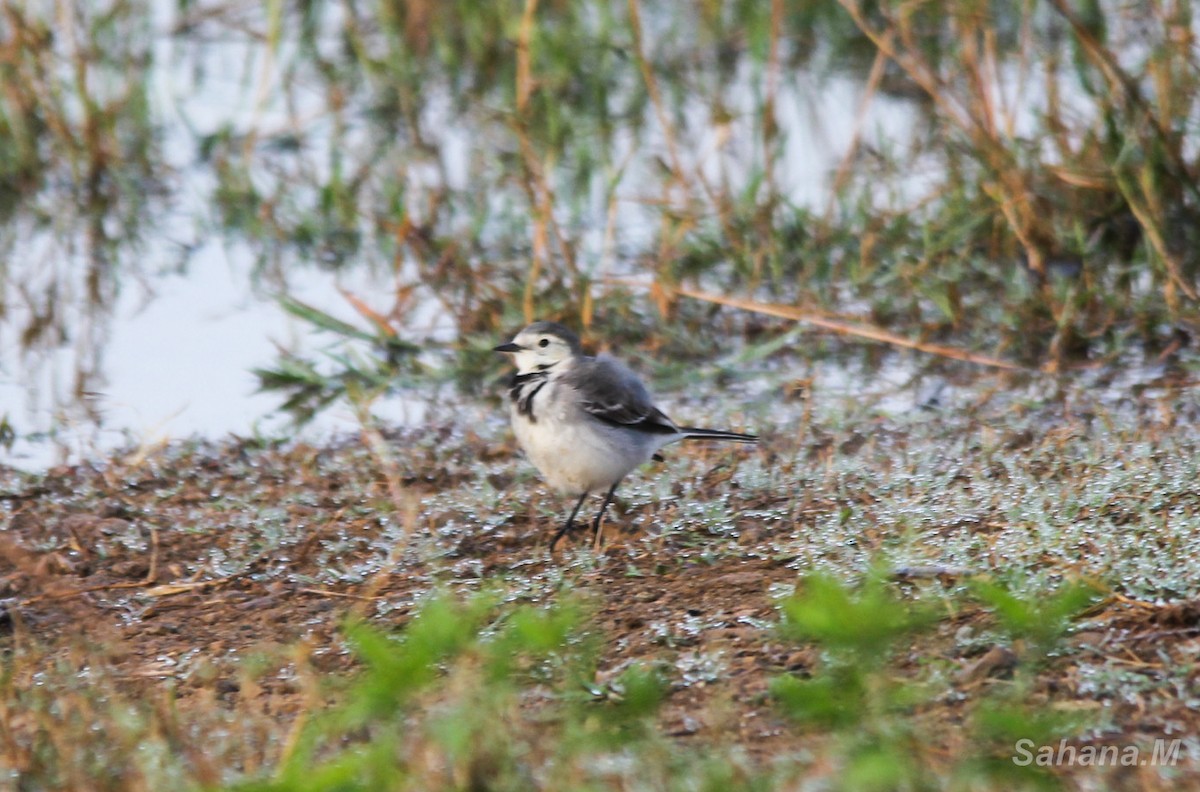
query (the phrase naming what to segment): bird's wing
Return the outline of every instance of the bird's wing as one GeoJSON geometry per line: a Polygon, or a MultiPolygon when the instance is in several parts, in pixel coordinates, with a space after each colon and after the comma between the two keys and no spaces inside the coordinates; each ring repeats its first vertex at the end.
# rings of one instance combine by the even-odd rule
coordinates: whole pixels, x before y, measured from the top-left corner
{"type": "Polygon", "coordinates": [[[671,420],[653,405],[650,395],[635,374],[615,359],[602,355],[597,357],[578,360],[564,376],[563,381],[578,393],[580,406],[585,413],[605,423],[653,433],[673,434],[680,431],[671,420]]]}

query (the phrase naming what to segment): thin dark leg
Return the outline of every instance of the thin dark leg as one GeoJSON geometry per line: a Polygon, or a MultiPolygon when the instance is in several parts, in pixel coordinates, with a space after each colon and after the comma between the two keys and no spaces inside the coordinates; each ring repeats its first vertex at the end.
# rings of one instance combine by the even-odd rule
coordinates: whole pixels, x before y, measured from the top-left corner
{"type": "Polygon", "coordinates": [[[551,553],[560,539],[565,535],[570,532],[573,527],[574,520],[584,501],[587,497],[589,493],[585,492],[580,498],[573,509],[567,521],[558,531],[551,540],[549,547],[551,553]]]}
{"type": "Polygon", "coordinates": [[[602,518],[606,510],[613,498],[616,489],[620,482],[614,483],[605,496],[604,501],[594,520],[592,528],[593,540],[593,544],[598,536],[602,518]]]}

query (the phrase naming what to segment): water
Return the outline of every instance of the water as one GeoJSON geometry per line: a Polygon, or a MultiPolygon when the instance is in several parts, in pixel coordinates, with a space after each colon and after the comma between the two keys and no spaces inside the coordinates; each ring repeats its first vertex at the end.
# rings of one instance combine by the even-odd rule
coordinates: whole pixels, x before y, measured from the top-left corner
{"type": "MultiPolygon", "coordinates": [[[[329,128],[343,120],[316,85],[285,81],[298,49],[286,40],[273,50],[252,36],[216,35],[202,23],[194,26],[204,46],[169,34],[182,24],[178,3],[152,3],[155,38],[149,96],[160,128],[164,194],[140,228],[140,242],[117,240],[99,301],[89,294],[85,279],[97,266],[97,251],[88,242],[86,213],[71,210],[51,227],[31,227],[16,235],[3,272],[8,311],[0,319],[0,418],[7,416],[19,438],[0,462],[31,470],[191,436],[214,437],[287,431],[287,419],[272,412],[281,397],[257,393],[252,368],[272,365],[281,349],[308,357],[330,342],[281,310],[273,298],[283,292],[358,325],[366,325],[338,290],[345,289],[384,314],[390,309],[411,257],[381,265],[379,261],[318,262],[291,254],[265,264],[260,252],[219,229],[214,165],[199,155],[203,140],[226,131],[262,143],[303,121],[303,140],[293,154],[278,146],[259,160],[248,177],[266,182],[307,173],[313,180],[295,187],[306,198],[329,176],[330,161],[315,154],[330,143],[329,128]],[[44,284],[64,333],[29,350],[17,337],[34,315],[12,296],[17,286],[44,284]]],[[[860,129],[866,143],[911,137],[921,113],[907,102],[876,95],[860,118],[861,81],[844,75],[818,80],[792,70],[780,78],[776,109],[783,144],[774,169],[782,194],[795,204],[823,210],[829,202],[829,178],[860,129]]],[[[656,152],[664,143],[652,124],[642,137],[626,136],[615,147],[633,158],[629,177],[620,182],[611,211],[602,190],[584,201],[578,232],[583,269],[594,276],[644,274],[641,253],[658,228],[656,152]]],[[[711,130],[694,120],[682,154],[685,170],[733,190],[750,179],[763,154],[753,115],[763,75],[744,63],[726,92],[728,119],[711,130]]],[[[416,159],[395,178],[408,180],[410,201],[438,190],[484,189],[496,142],[477,138],[475,129],[447,126],[445,101],[424,104],[425,124],[438,130],[439,168],[416,159]]],[[[402,328],[408,338],[447,337],[455,325],[443,306],[426,289],[402,328]]],[[[311,438],[360,428],[359,420],[346,408],[333,408],[305,430],[311,438]]],[[[422,404],[389,396],[372,405],[377,417],[392,424],[421,418],[422,404]]],[[[713,110],[702,93],[686,102],[684,115],[708,120],[713,110]]],[[[346,114],[352,127],[367,118],[360,107],[346,114]]],[[[204,18],[203,7],[191,5],[190,24],[204,18]]],[[[339,47],[332,25],[321,46],[339,47]]],[[[362,131],[344,138],[352,144],[368,139],[362,131]]],[[[519,234],[530,237],[529,218],[524,216],[519,234]]],[[[250,15],[248,27],[268,24],[250,15]]]]}
{"type": "MultiPolygon", "coordinates": [[[[88,395],[76,401],[71,392],[79,351],[59,348],[44,360],[22,360],[18,351],[6,345],[0,370],[0,415],[8,414],[20,434],[5,463],[28,469],[95,456],[116,448],[147,446],[181,437],[271,434],[286,430],[287,417],[273,412],[280,396],[257,392],[253,368],[270,364],[279,349],[308,351],[323,345],[303,323],[278,308],[273,300],[250,289],[252,261],[208,244],[194,254],[186,274],[157,276],[150,294],[124,289],[111,315],[111,333],[105,340],[98,372],[88,379],[88,395]]],[[[336,277],[319,271],[302,269],[289,279],[288,293],[351,322],[357,318],[335,287],[341,286],[369,301],[374,294],[389,294],[390,279],[361,270],[336,277]]],[[[361,427],[347,407],[324,412],[305,433],[310,438],[361,427]]],[[[420,404],[396,398],[378,400],[372,407],[382,421],[406,423],[422,415],[420,404]]]]}
{"type": "MultiPolygon", "coordinates": [[[[117,448],[139,448],[182,437],[286,432],[287,418],[273,412],[281,397],[257,392],[253,368],[272,364],[280,348],[302,354],[322,348],[329,341],[312,336],[309,327],[280,309],[274,298],[282,292],[350,322],[363,322],[338,290],[343,288],[385,312],[398,283],[395,274],[379,268],[347,267],[337,272],[298,266],[285,274],[264,272],[252,249],[218,235],[212,220],[213,175],[197,158],[199,140],[224,128],[264,129],[287,124],[283,99],[247,76],[271,82],[271,60],[265,47],[223,42],[188,51],[200,59],[184,58],[180,42],[168,35],[177,23],[175,2],[154,3],[156,40],[150,93],[163,121],[163,170],[172,175],[170,193],[140,241],[128,240],[114,280],[104,279],[101,300],[91,298],[85,281],[97,252],[88,247],[85,216],[64,212],[64,221],[47,228],[15,221],[14,247],[1,271],[8,310],[0,318],[0,418],[7,417],[18,436],[8,453],[0,447],[0,463],[32,470],[98,456],[117,448]],[[62,317],[62,338],[28,347],[15,341],[36,315],[52,311],[62,317]],[[57,301],[11,299],[21,289],[35,295],[56,293],[57,301]]],[[[313,438],[361,427],[348,409],[333,409],[320,416],[304,433],[313,438]]],[[[373,404],[373,412],[387,422],[409,422],[424,414],[420,404],[389,398],[373,404]]],[[[437,316],[428,312],[416,325],[438,333],[437,316]]]]}

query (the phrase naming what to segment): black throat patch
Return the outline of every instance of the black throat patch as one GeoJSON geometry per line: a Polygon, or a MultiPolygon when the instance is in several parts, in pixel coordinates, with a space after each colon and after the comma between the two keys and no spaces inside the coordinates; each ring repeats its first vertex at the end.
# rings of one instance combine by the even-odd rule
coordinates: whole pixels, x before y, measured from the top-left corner
{"type": "Polygon", "coordinates": [[[547,383],[550,375],[544,369],[523,374],[515,374],[512,379],[509,394],[511,400],[517,407],[518,413],[528,418],[531,423],[536,423],[537,419],[533,411],[534,400],[537,394],[547,383]]]}

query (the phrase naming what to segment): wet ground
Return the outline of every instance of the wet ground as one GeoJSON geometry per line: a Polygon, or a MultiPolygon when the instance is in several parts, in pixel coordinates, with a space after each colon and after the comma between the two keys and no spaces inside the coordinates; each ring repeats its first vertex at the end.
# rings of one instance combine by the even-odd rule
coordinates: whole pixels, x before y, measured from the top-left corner
{"type": "Polygon", "coordinates": [[[1196,401],[1187,388],[1163,386],[1108,403],[1082,394],[999,405],[980,397],[970,409],[895,416],[850,407],[806,412],[801,404],[788,425],[767,426],[758,415],[727,420],[761,428],[761,449],[676,445],[667,461],[632,476],[594,549],[582,535],[549,554],[546,543],[569,505],[540,485],[500,420],[483,422],[478,435],[447,424],[395,435],[371,431],[328,447],[260,448],[249,442],[195,443],[36,474],[0,473],[0,593],[5,605],[5,653],[69,665],[83,652],[124,690],[151,698],[169,686],[180,708],[205,707],[270,716],[255,756],[269,763],[306,695],[297,663],[319,671],[350,671],[353,665],[338,630],[348,612],[400,627],[433,591],[499,590],[506,599],[539,603],[576,596],[588,605],[588,629],[602,636],[601,681],[639,660],[666,669],[670,688],[658,720],[661,732],[684,744],[736,747],[751,765],[800,760],[809,778],[837,777],[822,758],[832,736],[788,724],[768,695],[769,680],[788,672],[806,676],[823,663],[819,649],[780,636],[778,600],[814,569],[854,582],[874,563],[886,561],[906,599],[946,603],[947,617],[894,661],[897,677],[916,677],[936,666],[946,691],[909,715],[933,741],[927,761],[949,763],[968,738],[961,726],[984,691],[1010,684],[1016,656],[985,609],[960,597],[968,579],[981,574],[1034,594],[1070,580],[1092,580],[1104,593],[1099,603],[1073,621],[1067,641],[1034,676],[1031,699],[1038,708],[1087,713],[1091,723],[1071,744],[1142,744],[1161,736],[1186,738],[1179,767],[1067,768],[1067,782],[1135,789],[1170,788],[1185,778],[1199,784],[1200,682],[1200,532],[1196,401]],[[274,672],[248,677],[246,662],[267,663],[274,672]]]}

